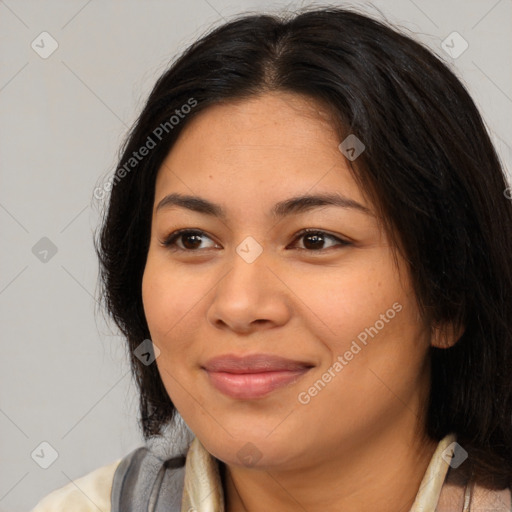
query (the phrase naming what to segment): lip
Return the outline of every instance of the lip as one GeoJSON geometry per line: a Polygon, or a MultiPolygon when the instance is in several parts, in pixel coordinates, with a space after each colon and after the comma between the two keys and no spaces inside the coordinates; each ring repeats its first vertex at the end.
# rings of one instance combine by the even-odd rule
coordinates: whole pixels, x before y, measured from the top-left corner
{"type": "Polygon", "coordinates": [[[263,397],[271,392],[294,382],[310,370],[314,365],[309,363],[268,354],[254,354],[246,356],[224,355],[209,360],[203,367],[207,374],[210,382],[217,390],[230,397],[238,399],[255,399],[263,397]]]}

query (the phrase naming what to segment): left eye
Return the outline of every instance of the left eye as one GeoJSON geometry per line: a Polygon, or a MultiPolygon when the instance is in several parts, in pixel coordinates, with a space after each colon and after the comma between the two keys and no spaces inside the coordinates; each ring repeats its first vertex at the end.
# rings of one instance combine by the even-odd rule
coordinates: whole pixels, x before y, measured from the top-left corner
{"type": "MultiPolygon", "coordinates": [[[[197,230],[184,229],[173,232],[161,242],[163,246],[167,247],[173,250],[181,251],[196,252],[200,249],[206,249],[200,247],[204,239],[208,239],[212,242],[209,248],[215,247],[217,244],[207,235],[203,231],[197,230]]],[[[304,239],[303,246],[296,248],[302,251],[317,252],[334,247],[337,245],[343,247],[351,244],[350,242],[329,234],[323,231],[310,229],[299,232],[293,240],[292,247],[299,239],[304,239]],[[323,247],[327,239],[335,242],[329,247],[323,247]]]]}
{"type": "MultiPolygon", "coordinates": [[[[303,250],[311,252],[318,252],[322,250],[326,249],[323,245],[326,240],[336,241],[337,245],[344,246],[350,245],[349,242],[333,235],[331,235],[323,231],[315,230],[303,230],[298,234],[294,240],[294,242],[301,239],[304,239],[303,245],[309,245],[310,247],[299,248],[299,250],[303,250]]],[[[327,248],[333,248],[336,244],[335,244],[327,248]]]]}

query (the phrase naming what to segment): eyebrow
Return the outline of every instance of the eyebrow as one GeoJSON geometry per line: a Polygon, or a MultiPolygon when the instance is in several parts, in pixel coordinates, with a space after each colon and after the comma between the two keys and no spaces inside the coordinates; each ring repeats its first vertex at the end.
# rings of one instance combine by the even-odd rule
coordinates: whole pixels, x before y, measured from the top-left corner
{"type": "MultiPolygon", "coordinates": [[[[371,210],[354,200],[337,193],[329,194],[301,195],[276,203],[270,212],[273,217],[279,218],[304,213],[317,207],[328,206],[334,206],[349,209],[354,209],[360,211],[365,214],[374,216],[371,210]]],[[[206,215],[213,216],[226,220],[227,215],[224,209],[219,205],[197,196],[185,195],[173,193],[164,197],[158,204],[155,212],[176,206],[206,215]]]]}

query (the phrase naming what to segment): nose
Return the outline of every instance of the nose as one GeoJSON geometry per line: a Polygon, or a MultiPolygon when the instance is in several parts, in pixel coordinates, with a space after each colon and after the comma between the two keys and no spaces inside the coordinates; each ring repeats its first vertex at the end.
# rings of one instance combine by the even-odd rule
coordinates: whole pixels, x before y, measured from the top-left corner
{"type": "Polygon", "coordinates": [[[288,289],[280,278],[276,270],[270,268],[264,251],[252,264],[246,261],[234,251],[231,267],[218,282],[213,294],[207,313],[207,319],[210,324],[219,329],[231,330],[240,334],[249,334],[254,331],[264,330],[284,325],[289,321],[291,314],[291,302],[288,289]]]}

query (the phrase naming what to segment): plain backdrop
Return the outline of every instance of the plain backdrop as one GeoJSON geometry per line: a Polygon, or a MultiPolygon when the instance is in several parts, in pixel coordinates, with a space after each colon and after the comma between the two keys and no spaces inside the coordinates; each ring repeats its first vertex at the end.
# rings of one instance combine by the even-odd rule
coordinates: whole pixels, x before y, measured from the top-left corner
{"type": "MultiPolygon", "coordinates": [[[[0,156],[1,160],[0,219],[1,238],[0,269],[1,352],[0,369],[0,511],[18,512],[32,508],[43,495],[98,467],[112,462],[143,443],[137,425],[137,394],[131,378],[124,342],[96,311],[97,264],[92,242],[100,205],[93,197],[94,187],[115,170],[117,150],[157,78],[177,54],[208,29],[244,11],[267,11],[292,10],[315,3],[254,0],[118,1],[85,0],[47,1],[0,0],[0,156]]],[[[350,5],[405,28],[441,56],[467,86],[483,115],[505,166],[511,170],[512,68],[512,0],[391,0],[375,1],[330,2],[330,5],[350,5]],[[457,59],[447,54],[440,43],[456,31],[469,46],[457,59]]]]}

